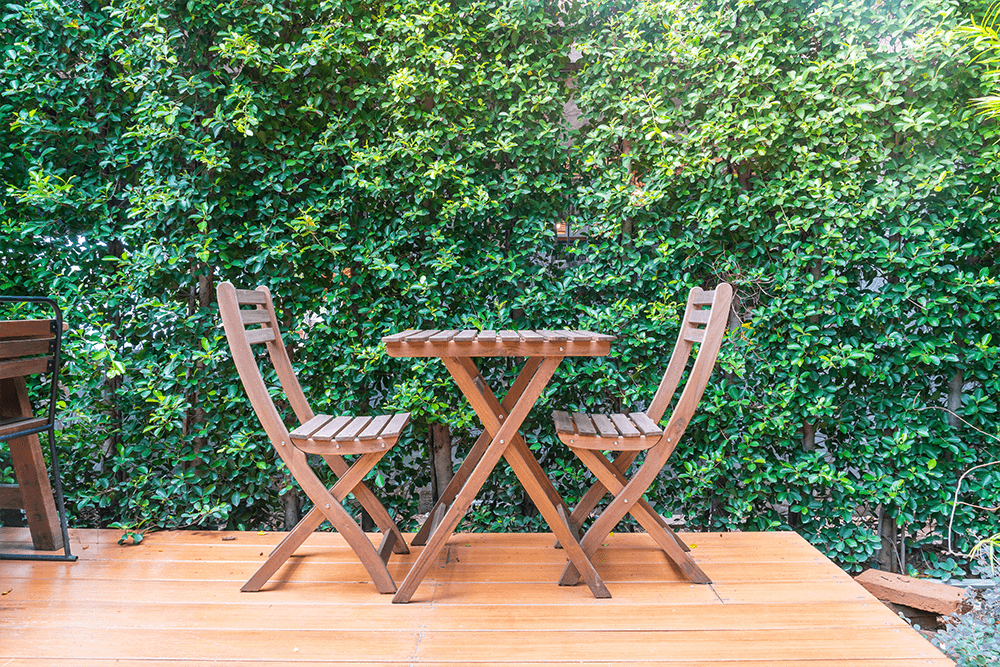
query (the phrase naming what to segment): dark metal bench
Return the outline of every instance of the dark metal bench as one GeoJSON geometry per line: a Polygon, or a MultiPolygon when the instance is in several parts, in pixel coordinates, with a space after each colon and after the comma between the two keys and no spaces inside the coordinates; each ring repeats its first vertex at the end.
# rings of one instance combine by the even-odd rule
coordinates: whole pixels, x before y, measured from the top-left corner
{"type": "Polygon", "coordinates": [[[23,553],[0,553],[0,559],[41,560],[77,560],[70,552],[67,522],[54,435],[63,322],[61,311],[52,299],[37,297],[0,297],[0,304],[46,304],[53,310],[54,319],[0,320],[0,442],[8,442],[17,484],[0,485],[0,509],[24,509],[34,549],[38,551],[64,551],[63,555],[23,553]],[[29,397],[26,377],[45,374],[51,375],[48,409],[43,416],[35,415],[29,397]],[[42,432],[48,432],[55,498],[38,436],[42,432]]]}

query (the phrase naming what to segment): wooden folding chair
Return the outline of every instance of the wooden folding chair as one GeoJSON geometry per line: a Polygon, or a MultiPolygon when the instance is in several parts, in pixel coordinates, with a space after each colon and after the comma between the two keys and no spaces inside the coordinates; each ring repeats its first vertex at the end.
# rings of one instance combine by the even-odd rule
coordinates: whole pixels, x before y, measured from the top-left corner
{"type": "Polygon", "coordinates": [[[340,532],[364,565],[380,593],[395,593],[396,586],[386,567],[391,552],[406,554],[409,550],[398,528],[384,507],[362,480],[397,441],[409,418],[409,413],[363,417],[315,415],[301,389],[281,337],[269,289],[263,286],[253,290],[239,290],[226,281],[217,289],[219,308],[233,358],[250,401],[276,451],[315,506],[274,550],[267,560],[241,590],[258,591],[305,540],[326,519],[340,532]],[[300,424],[289,432],[278,413],[250,345],[266,343],[267,353],[286,396],[300,424]],[[382,544],[376,549],[341,503],[351,492],[383,532],[382,544]],[[306,454],[319,454],[340,479],[328,490],[309,465],[306,454]],[[343,457],[357,454],[357,459],[349,466],[343,457]],[[248,304],[253,309],[240,309],[248,304]]]}
{"type": "MultiPolygon", "coordinates": [[[[733,291],[728,283],[720,283],[713,292],[695,287],[690,291],[679,335],[666,371],[649,407],[644,413],[601,415],[555,411],[553,416],[558,437],[579,457],[598,480],[583,497],[570,517],[570,526],[577,531],[606,493],[611,493],[613,499],[584,535],[581,544],[588,557],[592,556],[604,539],[627,513],[632,515],[678,567],[695,583],[711,583],[710,579],[690,557],[688,548],[643,497],[682,437],[701,398],[713,369],[727,325],[733,291]],[[677,388],[695,343],[700,346],[685,387],[665,429],[658,425],[677,388]],[[647,451],[644,461],[630,480],[624,475],[641,451],[647,451]],[[604,451],[618,452],[613,463],[604,455],[604,451]]],[[[570,562],[559,581],[560,585],[575,585],[581,576],[570,562]]]]}

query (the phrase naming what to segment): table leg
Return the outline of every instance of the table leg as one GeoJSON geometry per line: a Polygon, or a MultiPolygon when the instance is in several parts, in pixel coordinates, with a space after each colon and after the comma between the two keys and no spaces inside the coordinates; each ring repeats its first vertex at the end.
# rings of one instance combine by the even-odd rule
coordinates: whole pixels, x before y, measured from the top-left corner
{"type": "MultiPolygon", "coordinates": [[[[567,565],[572,567],[587,584],[594,596],[598,598],[611,598],[610,593],[582,548],[574,528],[570,526],[568,517],[564,504],[556,505],[550,501],[538,479],[534,475],[522,452],[514,447],[507,450],[507,460],[558,540],[570,562],[567,565]]],[[[528,459],[537,463],[529,451],[528,459]]]]}
{"type": "MultiPolygon", "coordinates": [[[[567,507],[521,436],[517,435],[504,455],[534,503],[566,552],[571,564],[589,586],[595,597],[602,598],[612,597],[581,547],[576,529],[569,524],[567,507]]],[[[506,411],[489,388],[485,387],[474,399],[469,397],[487,432],[494,432],[510,421],[506,411]]],[[[468,374],[475,368],[470,362],[461,369],[468,374]]]]}
{"type": "MultiPolygon", "coordinates": [[[[522,423],[561,361],[562,357],[546,357],[532,375],[509,415],[495,432],[488,447],[450,506],[440,524],[433,532],[393,599],[394,603],[405,603],[410,600],[432,564],[436,559],[495,466],[508,448],[522,423]]],[[[484,409],[487,404],[475,382],[475,378],[458,359],[445,358],[444,362],[461,390],[481,417],[488,414],[484,409]]],[[[493,424],[498,421],[494,415],[493,424]]]]}
{"type": "MultiPolygon", "coordinates": [[[[486,401],[491,414],[495,415],[499,421],[506,419],[512,405],[519,397],[522,391],[519,387],[522,376],[527,372],[532,373],[543,358],[539,357],[529,359],[514,385],[510,389],[502,402],[498,401],[494,393],[484,381],[480,384],[480,392],[486,401]],[[514,401],[509,402],[508,397],[514,393],[514,401]]],[[[511,444],[522,453],[527,469],[539,483],[551,503],[557,506],[561,506],[569,512],[563,500],[531,452],[529,447],[519,432],[511,444]]],[[[458,360],[469,372],[478,374],[478,370],[470,358],[462,358],[458,360]]],[[[495,429],[486,428],[487,433],[495,429]]]]}
{"type": "MultiPolygon", "coordinates": [[[[416,546],[425,545],[432,528],[431,518],[435,516],[440,507],[450,505],[487,449],[492,437],[489,431],[484,429],[474,445],[464,459],[458,470],[429,513],[428,518],[411,541],[411,545],[416,546]]],[[[505,396],[501,405],[504,409],[504,414],[508,414],[520,397],[528,383],[542,361],[541,357],[530,358],[505,396]]],[[[465,358],[460,361],[477,386],[488,387],[472,360],[465,358]]],[[[516,440],[521,440],[520,435],[516,440]]]]}

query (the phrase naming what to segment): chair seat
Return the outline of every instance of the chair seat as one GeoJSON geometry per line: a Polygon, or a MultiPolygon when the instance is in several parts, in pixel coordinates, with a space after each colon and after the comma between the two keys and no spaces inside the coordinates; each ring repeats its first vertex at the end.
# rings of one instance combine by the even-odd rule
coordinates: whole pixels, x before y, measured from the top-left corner
{"type": "Polygon", "coordinates": [[[293,444],[302,451],[315,454],[334,454],[338,455],[370,453],[390,448],[395,444],[409,420],[409,412],[371,417],[317,415],[289,433],[293,444]]]}
{"type": "Polygon", "coordinates": [[[561,441],[572,448],[619,451],[633,451],[649,449],[658,442],[664,431],[644,413],[615,414],[609,415],[597,414],[571,413],[557,410],[552,413],[557,434],[561,441]]]}

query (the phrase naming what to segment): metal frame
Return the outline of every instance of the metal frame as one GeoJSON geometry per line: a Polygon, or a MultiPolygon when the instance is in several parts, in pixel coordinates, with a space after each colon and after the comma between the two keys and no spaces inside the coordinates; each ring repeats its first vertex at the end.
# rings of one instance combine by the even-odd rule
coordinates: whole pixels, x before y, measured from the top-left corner
{"type": "Polygon", "coordinates": [[[0,438],[0,442],[48,431],[52,474],[62,536],[64,555],[34,554],[18,554],[0,553],[0,560],[75,561],[79,558],[71,553],[67,519],[55,440],[55,410],[57,402],[63,318],[61,310],[53,299],[45,297],[0,296],[0,303],[29,303],[46,304],[51,307],[55,314],[53,363],[50,395],[46,425],[13,433],[0,438]]]}

